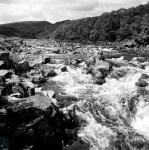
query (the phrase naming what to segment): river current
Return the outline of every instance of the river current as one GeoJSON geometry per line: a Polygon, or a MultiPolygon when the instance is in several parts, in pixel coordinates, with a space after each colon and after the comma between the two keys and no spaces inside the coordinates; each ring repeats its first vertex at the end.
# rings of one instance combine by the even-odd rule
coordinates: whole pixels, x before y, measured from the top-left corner
{"type": "MultiPolygon", "coordinates": [[[[63,83],[63,88],[66,93],[78,97],[79,101],[74,103],[76,110],[77,115],[81,127],[77,135],[90,144],[90,150],[149,150],[149,96],[149,86],[142,88],[137,88],[136,83],[143,73],[149,75],[149,69],[147,66],[144,70],[136,67],[125,66],[116,68],[107,76],[106,81],[103,85],[99,85],[93,84],[93,79],[90,74],[86,74],[83,68],[75,68],[68,66],[68,72],[64,72],[59,74],[55,77],[52,80],[58,83],[63,83]]],[[[124,60],[118,59],[122,61],[124,60]]]]}

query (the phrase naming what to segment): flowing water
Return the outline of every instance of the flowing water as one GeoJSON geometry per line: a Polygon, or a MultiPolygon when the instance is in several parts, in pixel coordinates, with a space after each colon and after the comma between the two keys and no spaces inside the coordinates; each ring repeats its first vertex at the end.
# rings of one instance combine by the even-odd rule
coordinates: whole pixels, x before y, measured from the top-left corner
{"type": "Polygon", "coordinates": [[[106,78],[106,83],[102,85],[93,84],[93,80],[91,75],[85,73],[82,68],[76,68],[68,67],[68,72],[64,72],[53,78],[52,80],[58,83],[63,83],[63,88],[67,94],[73,95],[79,98],[79,102],[74,102],[76,109],[77,114],[81,127],[77,135],[90,144],[90,149],[93,150],[149,150],[149,95],[149,87],[143,88],[138,88],[135,84],[141,76],[143,74],[149,74],[149,69],[147,68],[144,70],[137,68],[128,66],[126,67],[114,68],[113,72],[106,78]]]}

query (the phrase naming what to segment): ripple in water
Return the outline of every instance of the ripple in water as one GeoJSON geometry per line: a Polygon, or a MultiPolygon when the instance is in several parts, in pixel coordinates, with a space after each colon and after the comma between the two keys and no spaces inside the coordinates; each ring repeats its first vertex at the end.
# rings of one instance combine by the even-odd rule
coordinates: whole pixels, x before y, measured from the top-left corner
{"type": "MultiPolygon", "coordinates": [[[[149,146],[148,142],[149,138],[149,101],[146,95],[141,95],[138,88],[135,84],[141,76],[142,72],[143,73],[149,74],[149,69],[144,70],[128,66],[128,67],[115,68],[113,72],[106,79],[106,83],[102,85],[97,85],[93,84],[92,76],[85,74],[81,68],[74,69],[68,66],[68,72],[62,73],[52,79],[56,82],[62,82],[63,87],[67,93],[78,97],[81,100],[75,103],[77,111],[79,122],[82,126],[77,135],[90,144],[90,149],[93,150],[148,150],[149,146]]],[[[149,89],[148,86],[144,91],[149,89]]]]}

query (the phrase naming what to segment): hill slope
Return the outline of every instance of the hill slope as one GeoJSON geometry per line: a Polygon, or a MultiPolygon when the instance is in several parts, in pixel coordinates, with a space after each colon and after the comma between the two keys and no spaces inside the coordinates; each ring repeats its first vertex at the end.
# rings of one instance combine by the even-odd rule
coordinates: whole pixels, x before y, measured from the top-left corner
{"type": "Polygon", "coordinates": [[[24,33],[14,28],[5,26],[6,25],[0,25],[0,35],[7,36],[11,36],[9,37],[13,36],[18,37],[22,37],[20,36],[24,33]]]}
{"type": "Polygon", "coordinates": [[[148,36],[149,34],[149,2],[148,4],[139,6],[134,8],[125,9],[121,9],[117,11],[113,11],[109,13],[103,13],[101,16],[97,17],[93,17],[80,19],[76,20],[68,21],[61,25],[53,32],[51,36],[57,39],[63,40],[67,40],[88,41],[94,41],[92,42],[101,41],[106,41],[111,42],[118,41],[122,41],[126,39],[132,39],[136,37],[148,36]]]}
{"type": "Polygon", "coordinates": [[[26,21],[24,22],[17,22],[13,23],[5,24],[0,25],[0,35],[8,36],[11,37],[15,36],[15,37],[32,38],[49,38],[49,36],[51,33],[52,32],[62,24],[66,22],[67,21],[56,22],[58,23],[53,24],[49,22],[45,21],[26,21]]]}

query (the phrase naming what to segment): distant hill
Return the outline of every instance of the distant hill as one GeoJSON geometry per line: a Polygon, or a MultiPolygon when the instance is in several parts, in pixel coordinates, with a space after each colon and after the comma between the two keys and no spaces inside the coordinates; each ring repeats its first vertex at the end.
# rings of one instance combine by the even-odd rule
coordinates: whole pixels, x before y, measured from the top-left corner
{"type": "Polygon", "coordinates": [[[5,26],[6,25],[0,25],[0,35],[5,36],[9,36],[12,37],[10,36],[22,37],[20,36],[24,33],[14,28],[5,26]]]}
{"type": "Polygon", "coordinates": [[[44,37],[48,38],[50,33],[54,30],[60,25],[65,22],[66,21],[64,21],[54,24],[51,23],[46,21],[25,21],[23,22],[19,22],[4,24],[0,25],[0,35],[9,36],[9,37],[13,36],[26,38],[46,38],[44,37]]]}
{"type": "Polygon", "coordinates": [[[43,38],[49,38],[52,33],[61,25],[69,21],[70,20],[66,20],[64,21],[54,23],[56,24],[51,24],[51,25],[46,27],[45,29],[44,27],[44,31],[39,34],[39,38],[45,37],[43,38]]]}

